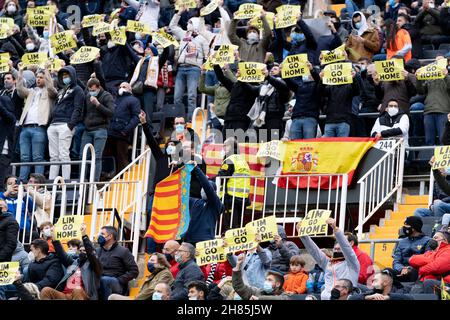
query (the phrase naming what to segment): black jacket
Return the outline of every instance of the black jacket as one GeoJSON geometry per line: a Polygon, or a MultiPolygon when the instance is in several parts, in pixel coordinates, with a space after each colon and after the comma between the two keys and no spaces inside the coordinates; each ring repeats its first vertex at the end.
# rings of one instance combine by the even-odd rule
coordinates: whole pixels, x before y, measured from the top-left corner
{"type": "Polygon", "coordinates": [[[134,69],[134,67],[138,62],[140,58],[136,54],[131,46],[127,43],[123,46],[117,45],[110,49],[106,45],[100,48],[101,59],[103,72],[106,82],[117,80],[126,81],[132,73],[134,69]]]}
{"type": "Polygon", "coordinates": [[[82,121],[82,116],[85,100],[85,95],[81,87],[77,85],[77,77],[75,69],[71,66],[66,66],[58,71],[58,80],[59,86],[63,88],[59,91],[56,103],[51,113],[51,124],[59,122],[62,123],[66,123],[71,131],[78,123],[82,121]],[[69,86],[65,86],[62,80],[62,74],[67,71],[70,75],[72,81],[69,86]]]}
{"type": "Polygon", "coordinates": [[[114,112],[115,105],[113,96],[108,92],[102,89],[100,89],[97,99],[100,104],[98,107],[90,102],[90,96],[88,92],[85,100],[85,105],[83,114],[84,116],[84,123],[87,131],[91,131],[99,129],[107,129],[114,112]]]}
{"type": "Polygon", "coordinates": [[[28,281],[36,284],[40,291],[45,287],[55,288],[63,277],[64,275],[64,271],[60,262],[58,258],[55,255],[51,254],[40,261],[35,261],[30,264],[28,270],[28,281]]]}
{"type": "Polygon", "coordinates": [[[10,98],[5,96],[0,96],[0,148],[2,151],[6,139],[7,139],[9,148],[8,149],[8,156],[12,157],[14,142],[14,130],[16,119],[14,112],[14,108],[10,98]]]}
{"type": "Polygon", "coordinates": [[[266,106],[267,112],[266,119],[278,119],[282,120],[286,108],[286,104],[288,101],[290,96],[290,92],[285,80],[280,77],[274,77],[269,75],[266,79],[268,83],[272,85],[275,89],[272,95],[266,98],[266,106]]]}
{"type": "Polygon", "coordinates": [[[10,90],[4,89],[0,91],[0,96],[5,96],[10,97],[14,108],[14,112],[16,119],[20,119],[24,106],[24,99],[21,98],[18,94],[17,90],[16,89],[10,90]]]}
{"type": "Polygon", "coordinates": [[[134,130],[139,122],[139,115],[141,108],[139,100],[130,93],[126,92],[122,96],[118,95],[116,100],[116,104],[113,116],[110,122],[108,131],[108,135],[128,141],[130,144],[133,134],[134,130]]]}
{"type": "Polygon", "coordinates": [[[367,70],[365,70],[360,73],[360,77],[356,78],[359,80],[360,88],[360,100],[362,105],[360,112],[378,112],[378,107],[381,102],[376,96],[374,84],[370,81],[367,74],[367,70]]]}
{"type": "Polygon", "coordinates": [[[0,214],[0,262],[10,262],[13,254],[17,246],[17,238],[19,231],[19,226],[12,213],[5,212],[0,214]]]}
{"type": "Polygon", "coordinates": [[[116,242],[108,251],[102,247],[97,249],[97,255],[103,269],[103,276],[108,276],[117,278],[122,286],[124,287],[133,279],[137,278],[139,272],[138,267],[131,252],[126,248],[120,245],[116,242]]]}
{"type": "Polygon", "coordinates": [[[247,115],[254,103],[256,98],[259,96],[259,92],[260,86],[251,85],[251,84],[239,81],[234,82],[226,77],[225,77],[221,68],[217,65],[215,65],[214,68],[215,73],[218,79],[223,85],[230,93],[230,102],[227,108],[226,113],[224,119],[226,121],[243,121],[248,120],[247,115]]]}
{"type": "Polygon", "coordinates": [[[198,280],[205,281],[204,275],[200,268],[193,259],[179,265],[179,271],[177,275],[173,284],[172,292],[169,300],[188,300],[188,294],[187,285],[192,281],[198,280]]]}

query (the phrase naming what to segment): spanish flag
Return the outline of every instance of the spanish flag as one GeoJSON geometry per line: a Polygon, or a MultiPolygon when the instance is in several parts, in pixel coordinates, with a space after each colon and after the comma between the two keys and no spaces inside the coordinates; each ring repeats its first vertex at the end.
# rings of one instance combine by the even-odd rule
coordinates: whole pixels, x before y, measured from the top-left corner
{"type": "Polygon", "coordinates": [[[450,293],[448,292],[447,292],[445,283],[443,277],[441,280],[441,300],[450,300],[450,293]]]}
{"type": "Polygon", "coordinates": [[[351,183],[354,173],[358,166],[360,161],[369,149],[373,147],[378,139],[374,138],[322,138],[318,139],[309,139],[290,141],[283,143],[281,147],[282,148],[283,162],[281,176],[294,175],[293,177],[287,178],[280,178],[277,185],[282,188],[312,188],[331,189],[335,189],[342,186],[342,177],[338,182],[338,177],[332,177],[331,182],[328,176],[312,176],[309,174],[343,174],[347,173],[349,175],[348,184],[351,183]]]}
{"type": "Polygon", "coordinates": [[[164,243],[170,240],[177,240],[181,239],[188,229],[190,217],[189,210],[189,196],[191,173],[194,167],[193,165],[185,165],[157,184],[155,190],[151,218],[150,225],[144,237],[151,237],[157,243],[164,243]]]}
{"type": "MultiPolygon", "coordinates": [[[[241,154],[245,154],[245,157],[250,169],[250,176],[257,177],[261,177],[261,179],[255,178],[251,178],[250,196],[249,198],[252,203],[249,209],[253,209],[253,205],[256,210],[262,210],[264,203],[264,190],[265,186],[264,175],[265,171],[264,164],[261,163],[256,155],[259,149],[259,144],[255,143],[244,143],[239,145],[241,154]]],[[[221,153],[223,149],[223,144],[208,144],[202,146],[202,156],[207,166],[207,173],[208,178],[213,178],[217,176],[223,161],[221,153]]]]}

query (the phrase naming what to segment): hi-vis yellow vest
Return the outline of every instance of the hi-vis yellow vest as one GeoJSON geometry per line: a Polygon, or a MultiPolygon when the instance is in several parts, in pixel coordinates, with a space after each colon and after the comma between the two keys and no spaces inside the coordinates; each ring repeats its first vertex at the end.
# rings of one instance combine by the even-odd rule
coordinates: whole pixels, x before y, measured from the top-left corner
{"type": "Polygon", "coordinates": [[[245,156],[240,154],[236,154],[229,157],[224,160],[223,165],[229,160],[233,163],[234,167],[234,172],[231,178],[228,179],[227,186],[227,195],[234,196],[240,198],[248,198],[250,190],[250,169],[247,162],[245,160],[245,156]]]}

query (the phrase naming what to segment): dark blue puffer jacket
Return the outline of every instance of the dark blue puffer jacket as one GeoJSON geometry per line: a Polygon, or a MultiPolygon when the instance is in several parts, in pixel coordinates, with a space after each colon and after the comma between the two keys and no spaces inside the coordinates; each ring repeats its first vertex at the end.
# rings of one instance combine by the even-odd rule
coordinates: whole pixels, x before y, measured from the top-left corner
{"type": "Polygon", "coordinates": [[[125,92],[122,96],[117,96],[115,109],[113,117],[110,122],[110,125],[108,131],[108,135],[116,137],[121,138],[130,142],[133,131],[139,122],[139,114],[141,109],[139,100],[130,93],[125,92]],[[122,135],[123,131],[127,136],[122,135]]]}

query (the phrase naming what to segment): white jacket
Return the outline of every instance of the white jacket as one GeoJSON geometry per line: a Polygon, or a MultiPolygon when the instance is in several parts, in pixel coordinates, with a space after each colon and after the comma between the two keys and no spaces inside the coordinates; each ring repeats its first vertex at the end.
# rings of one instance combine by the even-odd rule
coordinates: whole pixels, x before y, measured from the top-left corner
{"type": "Polygon", "coordinates": [[[220,33],[214,33],[208,30],[205,25],[204,17],[200,17],[199,22],[199,34],[205,38],[208,43],[210,50],[209,54],[211,55],[215,52],[214,47],[219,46],[223,44],[232,44],[228,36],[228,30],[231,19],[227,11],[222,7],[218,7],[221,17],[220,19],[221,23],[221,29],[220,33]]]}
{"type": "Polygon", "coordinates": [[[138,21],[150,25],[151,31],[156,31],[158,28],[158,21],[159,17],[160,7],[159,1],[153,0],[146,0],[141,4],[136,0],[127,0],[128,4],[132,7],[138,11],[138,16],[141,9],[142,13],[138,21]]]}

